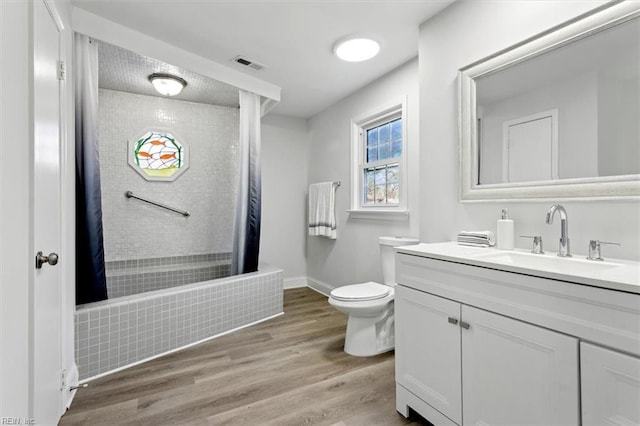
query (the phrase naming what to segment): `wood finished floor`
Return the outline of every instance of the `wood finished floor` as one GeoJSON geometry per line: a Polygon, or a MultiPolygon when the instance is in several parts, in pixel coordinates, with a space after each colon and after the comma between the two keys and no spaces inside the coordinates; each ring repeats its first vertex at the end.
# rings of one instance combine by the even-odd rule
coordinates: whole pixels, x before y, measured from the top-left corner
{"type": "Polygon", "coordinates": [[[286,290],[284,294],[284,315],[260,324],[148,362],[91,382],[88,388],[79,389],[72,406],[61,420],[60,425],[279,425],[332,425],[339,426],[428,424],[418,418],[407,420],[395,411],[394,352],[373,357],[361,358],[349,356],[343,352],[346,317],[330,306],[325,297],[307,288],[286,290]]]}

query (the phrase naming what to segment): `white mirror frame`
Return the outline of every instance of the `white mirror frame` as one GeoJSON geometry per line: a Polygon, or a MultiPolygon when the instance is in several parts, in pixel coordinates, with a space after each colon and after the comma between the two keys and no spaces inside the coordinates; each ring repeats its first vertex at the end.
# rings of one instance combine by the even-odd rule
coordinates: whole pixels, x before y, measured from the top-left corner
{"type": "Polygon", "coordinates": [[[520,183],[490,184],[478,185],[477,178],[479,169],[478,154],[475,79],[527,60],[618,24],[640,16],[640,8],[637,2],[630,1],[608,4],[589,13],[531,38],[459,70],[459,117],[461,202],[486,201],[538,201],[561,200],[633,200],[640,199],[640,175],[631,175],[569,179],[520,183]]]}

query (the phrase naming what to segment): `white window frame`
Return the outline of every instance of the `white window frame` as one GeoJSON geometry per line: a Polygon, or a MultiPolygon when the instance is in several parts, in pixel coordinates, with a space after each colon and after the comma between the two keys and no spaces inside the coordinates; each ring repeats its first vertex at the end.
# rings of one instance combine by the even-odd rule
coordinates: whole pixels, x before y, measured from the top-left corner
{"type": "Polygon", "coordinates": [[[362,115],[351,120],[351,208],[348,212],[352,218],[395,220],[407,220],[409,215],[407,199],[408,193],[407,147],[408,141],[407,95],[400,99],[380,106],[369,113],[362,115]],[[382,206],[378,205],[364,205],[364,192],[363,172],[366,162],[365,134],[366,130],[397,118],[402,118],[402,155],[398,158],[390,159],[389,163],[399,163],[399,204],[382,206]]]}

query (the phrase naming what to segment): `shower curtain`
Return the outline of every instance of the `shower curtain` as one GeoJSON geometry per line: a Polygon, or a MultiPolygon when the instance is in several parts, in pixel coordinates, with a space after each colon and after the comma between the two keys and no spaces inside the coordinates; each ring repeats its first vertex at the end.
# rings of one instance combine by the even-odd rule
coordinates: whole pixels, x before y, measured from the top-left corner
{"type": "Polygon", "coordinates": [[[260,152],[261,147],[260,132],[260,121],[261,117],[260,102],[260,96],[240,89],[240,178],[236,211],[232,264],[232,274],[241,274],[257,271],[260,240],[261,210],[261,175],[260,152]]]}
{"type": "Polygon", "coordinates": [[[74,46],[75,101],[76,194],[76,304],[82,304],[107,299],[107,293],[105,271],[102,220],[98,137],[97,133],[98,113],[98,47],[88,36],[75,34],[74,46]]]}

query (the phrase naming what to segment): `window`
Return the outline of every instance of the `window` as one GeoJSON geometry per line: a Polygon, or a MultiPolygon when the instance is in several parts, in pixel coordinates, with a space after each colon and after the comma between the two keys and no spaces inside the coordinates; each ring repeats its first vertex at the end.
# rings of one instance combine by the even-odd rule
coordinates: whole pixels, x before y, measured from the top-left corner
{"type": "Polygon", "coordinates": [[[363,191],[364,197],[362,206],[399,206],[399,165],[398,160],[402,155],[402,118],[398,118],[365,130],[364,135],[365,162],[363,166],[363,180],[364,186],[363,191]]]}
{"type": "Polygon", "coordinates": [[[406,165],[406,133],[405,100],[378,109],[378,112],[372,113],[352,121],[352,204],[350,213],[356,217],[361,214],[369,219],[376,215],[382,218],[389,218],[393,214],[407,215],[406,204],[406,185],[404,181],[406,165]]]}

